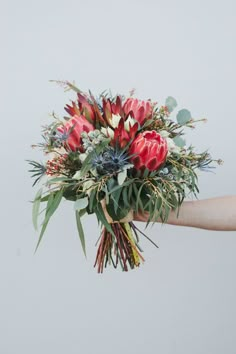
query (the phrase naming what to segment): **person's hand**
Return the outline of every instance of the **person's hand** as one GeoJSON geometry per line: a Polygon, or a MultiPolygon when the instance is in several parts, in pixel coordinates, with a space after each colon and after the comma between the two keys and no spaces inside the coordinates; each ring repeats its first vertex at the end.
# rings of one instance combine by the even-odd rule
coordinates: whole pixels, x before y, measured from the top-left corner
{"type": "Polygon", "coordinates": [[[102,201],[101,199],[101,203],[103,210],[104,214],[108,222],[108,223],[112,224],[110,223],[125,223],[130,222],[134,219],[134,215],[133,210],[128,211],[130,212],[126,215],[126,217],[118,221],[114,221],[108,213],[106,207],[106,202],[104,198],[102,201]]]}

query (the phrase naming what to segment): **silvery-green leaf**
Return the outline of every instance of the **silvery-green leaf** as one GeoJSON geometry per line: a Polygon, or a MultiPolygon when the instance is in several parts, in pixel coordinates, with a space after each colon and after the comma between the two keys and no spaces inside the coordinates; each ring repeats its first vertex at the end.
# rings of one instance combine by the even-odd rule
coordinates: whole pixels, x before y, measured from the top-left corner
{"type": "Polygon", "coordinates": [[[166,107],[167,106],[169,112],[171,113],[177,106],[177,102],[174,97],[169,96],[169,98],[168,96],[165,102],[166,107]]]}
{"type": "Polygon", "coordinates": [[[160,132],[159,130],[159,134],[164,138],[166,138],[171,134],[169,132],[165,130],[161,130],[160,132]]]}
{"type": "Polygon", "coordinates": [[[90,171],[95,178],[96,176],[97,178],[98,174],[95,168],[91,168],[90,171]]]}
{"type": "Polygon", "coordinates": [[[78,179],[78,181],[81,177],[81,175],[80,171],[77,171],[73,176],[74,179],[78,179]]]}
{"type": "Polygon", "coordinates": [[[174,143],[179,147],[184,147],[186,144],[185,140],[179,136],[175,136],[177,137],[173,138],[174,143]]]}
{"type": "Polygon", "coordinates": [[[127,176],[127,169],[126,169],[122,170],[122,171],[118,173],[117,180],[118,180],[118,184],[121,185],[123,184],[127,176]]]}
{"type": "Polygon", "coordinates": [[[186,109],[183,109],[179,111],[176,118],[177,118],[177,122],[181,125],[183,125],[187,123],[192,118],[191,115],[190,111],[186,109]]]}
{"type": "Polygon", "coordinates": [[[85,153],[81,153],[79,156],[80,161],[83,163],[87,157],[89,155],[85,153]]]}
{"type": "Polygon", "coordinates": [[[87,207],[88,203],[88,197],[83,197],[85,198],[78,199],[75,201],[74,206],[74,210],[81,210],[87,207]]]}
{"type": "Polygon", "coordinates": [[[122,167],[123,170],[127,170],[133,167],[134,165],[130,163],[125,165],[122,167]]]}
{"type": "Polygon", "coordinates": [[[85,181],[83,184],[83,192],[88,193],[86,194],[90,194],[91,190],[91,188],[94,184],[95,183],[94,181],[89,179],[90,180],[85,181]]]}
{"type": "Polygon", "coordinates": [[[105,197],[106,203],[107,205],[109,202],[109,198],[107,185],[105,184],[103,188],[103,189],[105,193],[105,197]]]}

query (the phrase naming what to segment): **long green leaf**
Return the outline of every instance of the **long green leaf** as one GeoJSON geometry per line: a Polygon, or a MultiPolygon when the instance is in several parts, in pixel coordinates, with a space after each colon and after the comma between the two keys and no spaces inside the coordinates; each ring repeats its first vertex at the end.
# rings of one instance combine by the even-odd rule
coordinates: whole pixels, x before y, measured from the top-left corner
{"type": "Polygon", "coordinates": [[[110,190],[109,189],[108,195],[109,195],[120,189],[122,189],[124,187],[129,185],[133,183],[134,180],[129,180],[125,182],[124,182],[122,186],[118,185],[117,185],[113,188],[110,190]]]}
{"type": "Polygon", "coordinates": [[[101,221],[101,222],[112,235],[115,239],[115,235],[112,229],[110,224],[108,222],[103,211],[102,207],[100,203],[98,203],[95,212],[99,221],[101,221]]]}
{"type": "Polygon", "coordinates": [[[32,213],[32,219],[35,230],[39,229],[38,228],[38,218],[40,205],[42,193],[42,187],[37,193],[33,202],[32,213]]]}
{"type": "Polygon", "coordinates": [[[44,234],[49,221],[52,216],[58,207],[60,203],[63,196],[63,189],[59,190],[59,191],[51,193],[48,200],[46,210],[45,217],[42,226],[38,241],[35,251],[36,252],[38,248],[44,234]]]}
{"type": "Polygon", "coordinates": [[[86,257],[86,251],[85,238],[83,229],[81,221],[80,214],[78,210],[76,210],[76,222],[79,235],[82,247],[85,257],[86,257]]]}

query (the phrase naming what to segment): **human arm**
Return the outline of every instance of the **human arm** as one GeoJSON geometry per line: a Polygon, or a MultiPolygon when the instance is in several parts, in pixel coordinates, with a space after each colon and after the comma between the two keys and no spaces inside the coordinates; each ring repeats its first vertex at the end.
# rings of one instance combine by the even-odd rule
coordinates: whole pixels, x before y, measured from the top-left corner
{"type": "MultiPolygon", "coordinates": [[[[192,227],[211,230],[226,231],[236,231],[236,196],[222,196],[224,197],[219,197],[202,200],[186,201],[181,205],[178,217],[176,211],[171,211],[168,219],[167,224],[192,227]]],[[[148,219],[148,212],[143,215],[139,213],[134,215],[134,220],[146,222],[148,219]]]]}

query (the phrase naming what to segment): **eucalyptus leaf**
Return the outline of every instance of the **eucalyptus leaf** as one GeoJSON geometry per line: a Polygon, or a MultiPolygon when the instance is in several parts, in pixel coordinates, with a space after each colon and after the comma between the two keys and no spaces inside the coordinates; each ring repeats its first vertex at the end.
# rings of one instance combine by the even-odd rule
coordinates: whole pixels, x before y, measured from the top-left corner
{"type": "Polygon", "coordinates": [[[77,180],[80,180],[81,178],[81,173],[82,172],[78,171],[74,174],[73,178],[77,180]]]}
{"type": "Polygon", "coordinates": [[[173,138],[174,143],[179,147],[184,147],[186,144],[185,140],[181,137],[179,136],[177,136],[173,138]]]}
{"type": "Polygon", "coordinates": [[[186,109],[183,109],[179,111],[176,117],[177,118],[177,122],[181,125],[183,125],[187,123],[187,122],[191,120],[192,117],[190,111],[186,109]]]}
{"type": "Polygon", "coordinates": [[[169,112],[171,113],[177,106],[177,101],[172,97],[170,96],[166,98],[165,104],[167,107],[169,112]]]}
{"type": "Polygon", "coordinates": [[[120,171],[117,176],[118,184],[121,186],[124,182],[127,176],[127,169],[123,169],[125,170],[120,171]]]}
{"type": "Polygon", "coordinates": [[[88,197],[84,197],[84,198],[77,199],[74,204],[74,210],[77,211],[84,209],[88,206],[88,197]]]}
{"type": "MultiPolygon", "coordinates": [[[[127,170],[133,167],[134,165],[130,163],[127,164],[122,167],[123,170],[127,170]]],[[[130,155],[130,157],[136,155],[134,154],[132,155],[130,155]]]]}

